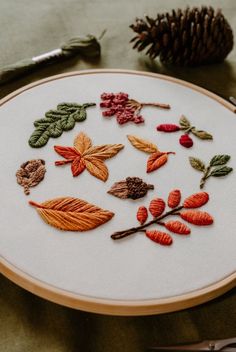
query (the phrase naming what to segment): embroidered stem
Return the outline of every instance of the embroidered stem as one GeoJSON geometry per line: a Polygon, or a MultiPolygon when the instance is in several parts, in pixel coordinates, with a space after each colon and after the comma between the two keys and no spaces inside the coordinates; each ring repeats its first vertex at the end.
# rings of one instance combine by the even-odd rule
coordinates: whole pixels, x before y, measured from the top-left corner
{"type": "Polygon", "coordinates": [[[155,103],[141,103],[140,105],[142,106],[140,107],[149,106],[157,107],[165,109],[170,109],[170,105],[169,104],[155,103]]]}
{"type": "Polygon", "coordinates": [[[140,226],[131,228],[123,231],[116,232],[110,236],[114,240],[116,240],[121,239],[137,232],[142,231],[148,227],[154,224],[158,224],[160,220],[164,219],[165,218],[170,215],[176,215],[182,208],[183,210],[183,206],[179,206],[179,207],[173,209],[158,217],[157,217],[145,224],[140,226]]]}
{"type": "Polygon", "coordinates": [[[204,186],[207,179],[208,177],[209,179],[210,175],[211,168],[212,167],[208,166],[205,171],[203,176],[200,181],[200,188],[202,189],[204,186]]]}

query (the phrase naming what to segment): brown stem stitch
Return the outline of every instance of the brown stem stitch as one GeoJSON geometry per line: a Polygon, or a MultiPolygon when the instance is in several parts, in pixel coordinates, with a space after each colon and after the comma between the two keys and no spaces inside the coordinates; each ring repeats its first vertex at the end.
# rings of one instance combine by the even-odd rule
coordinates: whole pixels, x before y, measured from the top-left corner
{"type": "Polygon", "coordinates": [[[39,184],[43,179],[45,175],[46,171],[45,165],[45,161],[41,159],[35,159],[26,162],[21,165],[20,169],[16,172],[16,176],[18,184],[24,187],[24,193],[29,196],[30,192],[29,188],[33,187],[39,184]]]}

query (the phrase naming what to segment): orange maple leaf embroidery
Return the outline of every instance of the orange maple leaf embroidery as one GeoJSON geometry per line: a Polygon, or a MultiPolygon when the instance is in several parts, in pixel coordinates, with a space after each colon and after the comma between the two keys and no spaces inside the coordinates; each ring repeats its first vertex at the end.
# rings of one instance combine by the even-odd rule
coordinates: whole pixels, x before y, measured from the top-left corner
{"type": "Polygon", "coordinates": [[[55,165],[58,166],[63,165],[71,162],[71,170],[74,177],[79,175],[81,173],[86,169],[90,172],[90,174],[101,180],[105,182],[108,178],[109,172],[103,160],[105,160],[114,156],[125,146],[121,144],[111,144],[95,146],[92,146],[92,141],[85,133],[81,132],[74,140],[74,147],[70,147],[54,146],[54,150],[66,160],[55,161],[55,165]]]}

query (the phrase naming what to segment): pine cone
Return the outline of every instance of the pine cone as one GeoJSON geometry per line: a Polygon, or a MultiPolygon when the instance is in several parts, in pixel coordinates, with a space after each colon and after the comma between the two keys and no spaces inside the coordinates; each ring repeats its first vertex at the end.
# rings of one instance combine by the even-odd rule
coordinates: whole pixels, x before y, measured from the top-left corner
{"type": "Polygon", "coordinates": [[[114,183],[110,190],[109,189],[108,193],[119,198],[126,199],[126,198],[130,198],[134,200],[137,199],[144,197],[147,194],[148,190],[154,189],[154,186],[146,183],[141,179],[137,177],[128,177],[124,180],[114,183]]]}
{"type": "Polygon", "coordinates": [[[215,11],[212,7],[203,7],[199,8],[195,7],[191,9],[187,8],[183,11],[179,9],[176,11],[172,9],[172,13],[158,14],[155,19],[146,16],[145,19],[136,19],[136,22],[130,26],[137,34],[131,41],[135,43],[133,47],[140,51],[148,47],[146,54],[152,59],[160,55],[160,60],[164,63],[169,64],[188,65],[192,66],[196,65],[214,63],[223,61],[233,47],[233,33],[229,24],[219,9],[215,11]]]}

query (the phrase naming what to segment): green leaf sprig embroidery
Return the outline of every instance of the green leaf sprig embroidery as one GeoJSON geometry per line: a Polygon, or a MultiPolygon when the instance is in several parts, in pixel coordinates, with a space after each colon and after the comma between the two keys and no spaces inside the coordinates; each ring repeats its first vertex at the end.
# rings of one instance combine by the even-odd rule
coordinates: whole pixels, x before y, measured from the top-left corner
{"type": "Polygon", "coordinates": [[[157,130],[163,132],[172,133],[180,130],[184,131],[184,134],[180,136],[179,141],[179,143],[183,146],[187,148],[189,148],[193,146],[193,141],[191,137],[188,135],[191,133],[197,137],[204,140],[212,140],[213,136],[209,133],[205,131],[196,129],[194,125],[193,127],[190,122],[186,117],[182,115],[179,121],[179,125],[173,124],[161,124],[156,127],[157,130]]]}
{"type": "Polygon", "coordinates": [[[197,170],[201,172],[203,172],[203,176],[200,181],[200,188],[203,188],[207,179],[212,176],[215,177],[220,177],[228,175],[233,169],[233,168],[224,165],[230,160],[230,156],[228,155],[222,154],[224,155],[215,155],[210,161],[209,165],[207,167],[205,164],[202,160],[199,159],[194,157],[190,157],[189,160],[192,167],[197,170]]]}
{"type": "Polygon", "coordinates": [[[34,122],[34,126],[36,127],[29,140],[29,145],[34,148],[40,148],[47,144],[49,137],[56,138],[62,135],[63,131],[68,131],[74,128],[76,122],[81,122],[85,120],[87,116],[86,109],[91,106],[95,106],[95,103],[86,103],[82,105],[75,103],[62,103],[57,105],[57,110],[50,110],[45,113],[45,118],[39,119],[34,122]]]}

